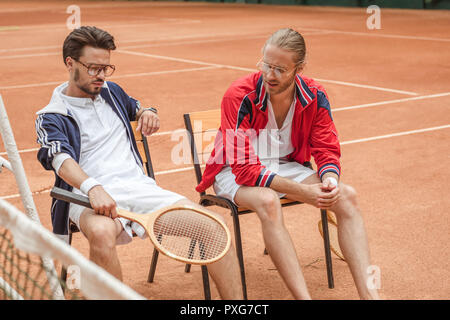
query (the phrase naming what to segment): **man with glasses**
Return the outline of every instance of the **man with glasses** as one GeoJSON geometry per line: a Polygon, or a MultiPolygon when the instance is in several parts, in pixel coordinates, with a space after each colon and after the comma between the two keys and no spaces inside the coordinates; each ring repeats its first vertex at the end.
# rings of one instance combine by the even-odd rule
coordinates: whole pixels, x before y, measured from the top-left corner
{"type": "MultiPolygon", "coordinates": [[[[134,137],[130,121],[138,120],[137,130],[141,130],[144,135],[150,135],[159,129],[159,119],[155,108],[141,108],[139,102],[125,93],[123,89],[113,82],[106,81],[106,77],[111,76],[115,69],[110,63],[110,51],[116,49],[113,37],[108,33],[95,27],[81,27],[71,32],[64,41],[63,50],[63,59],[69,73],[69,81],[58,86],[54,91],[50,103],[37,113],[36,128],[39,144],[38,158],[46,170],[54,170],[56,175],[55,186],[77,193],[88,195],[93,209],[87,209],[81,206],[53,199],[51,210],[52,216],[53,232],[66,240],[68,236],[69,219],[76,224],[89,241],[89,258],[122,281],[122,272],[116,249],[116,244],[125,244],[131,241],[133,232],[142,237],[146,236],[145,231],[140,225],[117,216],[116,205],[126,210],[141,213],[147,213],[169,205],[182,204],[198,205],[173,192],[160,188],[153,179],[145,175],[134,137]]],[[[236,255],[232,248],[224,258],[210,265],[208,269],[216,284],[221,297],[225,299],[242,299],[242,291],[239,279],[239,269],[236,255]]]]}
{"type": "Polygon", "coordinates": [[[296,299],[311,299],[309,294],[291,238],[285,226],[279,198],[283,196],[321,208],[333,211],[337,217],[339,243],[351,271],[360,297],[364,299],[378,299],[378,292],[368,285],[370,261],[368,243],[362,218],[357,205],[356,194],[353,188],[340,182],[340,146],[336,129],[333,123],[329,101],[323,87],[315,81],[299,74],[305,66],[306,47],[303,37],[293,29],[281,29],[274,33],[266,42],[262,50],[263,57],[257,64],[260,71],[244,77],[234,82],[225,94],[222,101],[221,126],[215,141],[215,147],[207,164],[201,182],[195,190],[202,192],[212,185],[218,195],[233,201],[236,205],[249,208],[256,212],[260,220],[266,249],[289,290],[296,299]],[[317,165],[317,172],[302,165],[311,159],[312,154],[317,165]]]}

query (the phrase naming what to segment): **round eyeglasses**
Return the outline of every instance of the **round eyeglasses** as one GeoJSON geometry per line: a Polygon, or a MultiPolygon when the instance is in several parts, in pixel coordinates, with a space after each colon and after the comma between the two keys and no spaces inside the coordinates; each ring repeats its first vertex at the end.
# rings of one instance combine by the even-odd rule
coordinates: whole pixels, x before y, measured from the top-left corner
{"type": "Polygon", "coordinates": [[[115,70],[115,66],[113,65],[107,65],[91,64],[87,65],[80,61],[74,58],[71,58],[76,61],[82,65],[86,68],[87,68],[87,73],[91,76],[98,76],[103,70],[105,77],[109,77],[113,74],[115,70]]]}
{"type": "MultiPolygon", "coordinates": [[[[275,77],[280,78],[281,78],[289,73],[285,68],[280,67],[271,65],[261,60],[257,63],[257,65],[258,69],[264,73],[268,74],[271,71],[273,71],[275,77]]],[[[294,71],[297,68],[293,68],[294,71]]]]}

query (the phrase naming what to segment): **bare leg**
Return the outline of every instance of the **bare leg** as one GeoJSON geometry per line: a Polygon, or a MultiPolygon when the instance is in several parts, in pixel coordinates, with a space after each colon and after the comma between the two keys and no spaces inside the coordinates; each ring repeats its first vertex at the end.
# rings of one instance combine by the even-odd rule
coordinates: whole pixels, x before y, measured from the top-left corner
{"type": "Polygon", "coordinates": [[[95,214],[93,210],[86,208],[80,218],[80,228],[87,238],[90,246],[89,257],[90,260],[103,268],[118,279],[122,281],[122,272],[116,249],[116,239],[122,230],[122,226],[120,222],[105,216],[95,214]]]}
{"type": "MultiPolygon", "coordinates": [[[[336,215],[338,226],[338,238],[340,247],[345,258],[348,264],[357,288],[359,295],[362,299],[380,299],[377,290],[368,288],[367,281],[369,277],[368,270],[370,265],[369,247],[363,220],[357,204],[355,189],[340,182],[339,186],[341,195],[338,201],[331,209],[336,215]]],[[[319,178],[315,175],[309,177],[302,182],[307,184],[320,183],[319,178]]],[[[287,198],[294,198],[296,197],[288,194],[287,198]]]]}
{"type": "MultiPolygon", "coordinates": [[[[227,254],[223,258],[218,261],[208,265],[208,271],[214,281],[222,299],[227,300],[232,300],[243,299],[242,285],[240,279],[240,271],[237,257],[234,249],[232,246],[227,254]]],[[[175,204],[187,204],[198,207],[211,213],[223,221],[223,218],[218,214],[208,210],[204,207],[189,200],[180,200],[175,204]]]]}
{"type": "Polygon", "coordinates": [[[262,232],[266,248],[274,264],[278,270],[282,278],[295,299],[311,299],[303,276],[295,249],[290,236],[284,224],[281,206],[278,196],[274,191],[268,188],[250,187],[240,187],[235,197],[235,201],[239,206],[243,206],[253,210],[257,213],[262,225],[262,232]]]}

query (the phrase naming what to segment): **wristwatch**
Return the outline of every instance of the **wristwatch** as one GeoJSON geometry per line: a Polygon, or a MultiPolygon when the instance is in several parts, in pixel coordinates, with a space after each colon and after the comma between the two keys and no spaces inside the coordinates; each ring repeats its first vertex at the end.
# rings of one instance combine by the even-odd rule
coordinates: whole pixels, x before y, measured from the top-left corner
{"type": "Polygon", "coordinates": [[[144,108],[143,111],[144,112],[148,110],[154,112],[156,115],[158,113],[156,108],[152,107],[147,107],[149,108],[144,108]]]}

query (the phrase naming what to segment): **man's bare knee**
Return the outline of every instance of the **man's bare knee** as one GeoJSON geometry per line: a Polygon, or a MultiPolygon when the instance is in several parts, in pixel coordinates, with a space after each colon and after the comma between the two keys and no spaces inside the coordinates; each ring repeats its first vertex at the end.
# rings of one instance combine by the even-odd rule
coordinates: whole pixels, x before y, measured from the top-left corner
{"type": "Polygon", "coordinates": [[[355,189],[351,186],[344,184],[343,184],[340,186],[341,190],[341,194],[343,198],[343,200],[350,202],[352,205],[356,206],[357,204],[357,193],[355,189]]]}
{"type": "Polygon", "coordinates": [[[117,230],[117,226],[113,220],[109,221],[105,219],[106,220],[91,226],[88,235],[88,240],[91,247],[100,250],[110,250],[114,248],[116,244],[117,230]]]}
{"type": "Polygon", "coordinates": [[[255,205],[256,210],[262,222],[266,221],[270,223],[282,221],[280,200],[278,194],[273,190],[268,188],[264,188],[258,195],[257,199],[257,203],[255,205]]]}
{"type": "Polygon", "coordinates": [[[355,215],[359,215],[359,211],[354,209],[358,208],[357,207],[357,195],[356,190],[352,187],[348,185],[344,184],[339,184],[340,192],[340,198],[337,204],[333,210],[335,212],[338,219],[343,218],[350,218],[350,219],[355,217],[355,215]]]}

